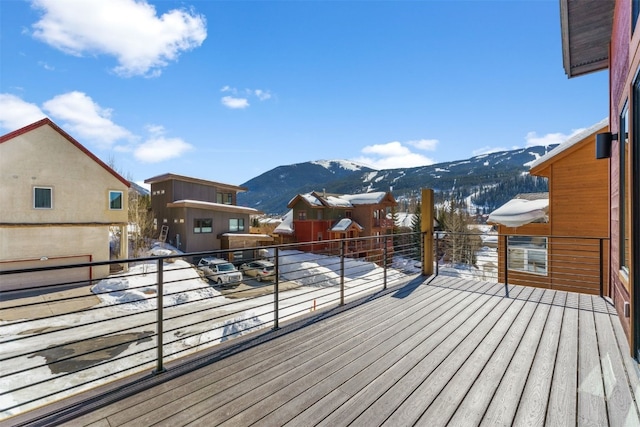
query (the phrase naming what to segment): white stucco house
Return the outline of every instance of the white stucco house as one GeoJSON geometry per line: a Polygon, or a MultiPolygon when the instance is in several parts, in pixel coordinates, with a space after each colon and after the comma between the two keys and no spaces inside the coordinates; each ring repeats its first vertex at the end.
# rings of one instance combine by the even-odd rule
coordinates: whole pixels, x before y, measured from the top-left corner
{"type": "MultiPolygon", "coordinates": [[[[108,166],[67,133],[49,119],[46,118],[0,137],[0,271],[99,261],[108,261],[113,250],[110,246],[110,230],[118,230],[125,237],[128,220],[128,196],[129,182],[108,166]]],[[[1,276],[0,290],[18,289],[24,287],[76,281],[81,282],[102,278],[109,274],[109,266],[96,266],[34,273],[1,276]]],[[[115,258],[120,259],[128,257],[126,237],[115,250],[115,258]]]]}

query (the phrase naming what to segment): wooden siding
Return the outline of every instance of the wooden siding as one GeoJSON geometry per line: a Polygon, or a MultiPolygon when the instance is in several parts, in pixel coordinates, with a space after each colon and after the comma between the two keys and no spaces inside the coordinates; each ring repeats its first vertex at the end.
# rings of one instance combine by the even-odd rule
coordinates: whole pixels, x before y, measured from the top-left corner
{"type": "MultiPolygon", "coordinates": [[[[183,426],[187,425],[264,426],[395,426],[592,425],[605,426],[640,425],[639,401],[640,381],[616,314],[603,298],[566,292],[512,286],[507,299],[502,285],[440,277],[429,280],[419,279],[348,306],[312,316],[270,332],[254,334],[222,346],[217,352],[188,362],[180,374],[178,367],[169,367],[167,372],[123,385],[112,394],[76,400],[75,405],[63,411],[64,405],[40,409],[41,414],[51,411],[54,423],[70,426],[183,426]]],[[[37,413],[8,421],[16,423],[37,413]]]]}
{"type": "Polygon", "coordinates": [[[553,163],[550,168],[549,182],[550,204],[549,211],[551,230],[551,234],[555,236],[609,237],[609,162],[605,160],[599,160],[595,158],[595,133],[576,146],[569,155],[564,156],[553,163]]]}
{"type": "MultiPolygon", "coordinates": [[[[631,24],[631,12],[632,8],[630,0],[617,0],[614,12],[614,18],[610,44],[609,82],[609,113],[611,133],[619,133],[620,128],[619,117],[625,103],[632,101],[631,89],[640,67],[640,57],[639,53],[640,33],[637,25],[636,30],[632,35],[631,24]]],[[[610,273],[611,287],[611,292],[617,312],[619,313],[624,330],[632,346],[638,346],[632,342],[633,331],[633,324],[630,317],[624,317],[624,303],[631,303],[631,313],[640,308],[633,306],[635,284],[624,277],[620,272],[620,237],[619,233],[620,197],[619,141],[614,141],[612,145],[610,185],[611,189],[611,242],[610,249],[611,269],[610,273]]],[[[639,111],[634,111],[633,102],[630,102],[630,120],[632,124],[630,130],[630,142],[636,140],[633,124],[640,115],[639,111]]],[[[636,229],[631,239],[638,239],[640,234],[636,229]]],[[[632,145],[632,150],[638,149],[632,145]]],[[[637,194],[636,190],[631,194],[637,194]]]]}

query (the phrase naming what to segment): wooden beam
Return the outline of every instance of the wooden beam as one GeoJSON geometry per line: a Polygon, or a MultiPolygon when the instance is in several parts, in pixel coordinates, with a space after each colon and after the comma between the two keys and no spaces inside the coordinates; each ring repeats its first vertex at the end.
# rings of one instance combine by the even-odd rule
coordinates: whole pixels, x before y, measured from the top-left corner
{"type": "Polygon", "coordinates": [[[434,231],[433,227],[434,209],[433,203],[434,199],[434,194],[433,189],[421,189],[421,231],[423,234],[424,246],[422,265],[422,274],[426,276],[432,275],[434,270],[434,247],[433,240],[434,231]]]}

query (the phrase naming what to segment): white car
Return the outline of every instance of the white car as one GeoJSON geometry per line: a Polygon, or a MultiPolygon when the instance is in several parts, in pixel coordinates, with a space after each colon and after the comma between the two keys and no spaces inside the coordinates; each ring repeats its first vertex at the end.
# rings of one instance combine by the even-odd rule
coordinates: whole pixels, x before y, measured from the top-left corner
{"type": "Polygon", "coordinates": [[[275,268],[274,264],[268,261],[261,260],[257,260],[241,264],[240,269],[244,275],[255,277],[259,282],[263,280],[275,280],[275,268]]]}
{"type": "Polygon", "coordinates": [[[204,257],[198,263],[197,268],[203,272],[204,276],[220,285],[225,284],[239,284],[243,277],[241,272],[237,270],[233,264],[225,260],[212,257],[204,257]]]}

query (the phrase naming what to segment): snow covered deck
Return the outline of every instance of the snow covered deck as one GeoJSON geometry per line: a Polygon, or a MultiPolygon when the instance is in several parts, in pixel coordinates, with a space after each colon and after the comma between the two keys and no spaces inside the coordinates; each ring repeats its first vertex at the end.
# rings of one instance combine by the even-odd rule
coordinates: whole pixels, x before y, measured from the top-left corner
{"type": "Polygon", "coordinates": [[[57,416],[81,414],[67,425],[121,426],[156,425],[302,426],[385,425],[471,426],[482,425],[640,425],[638,405],[640,390],[638,375],[615,311],[605,300],[595,296],[516,286],[510,287],[510,298],[504,298],[504,285],[441,276],[426,281],[420,279],[327,313],[316,312],[277,331],[256,333],[229,343],[215,352],[153,377],[148,376],[105,396],[96,396],[57,416]]]}

